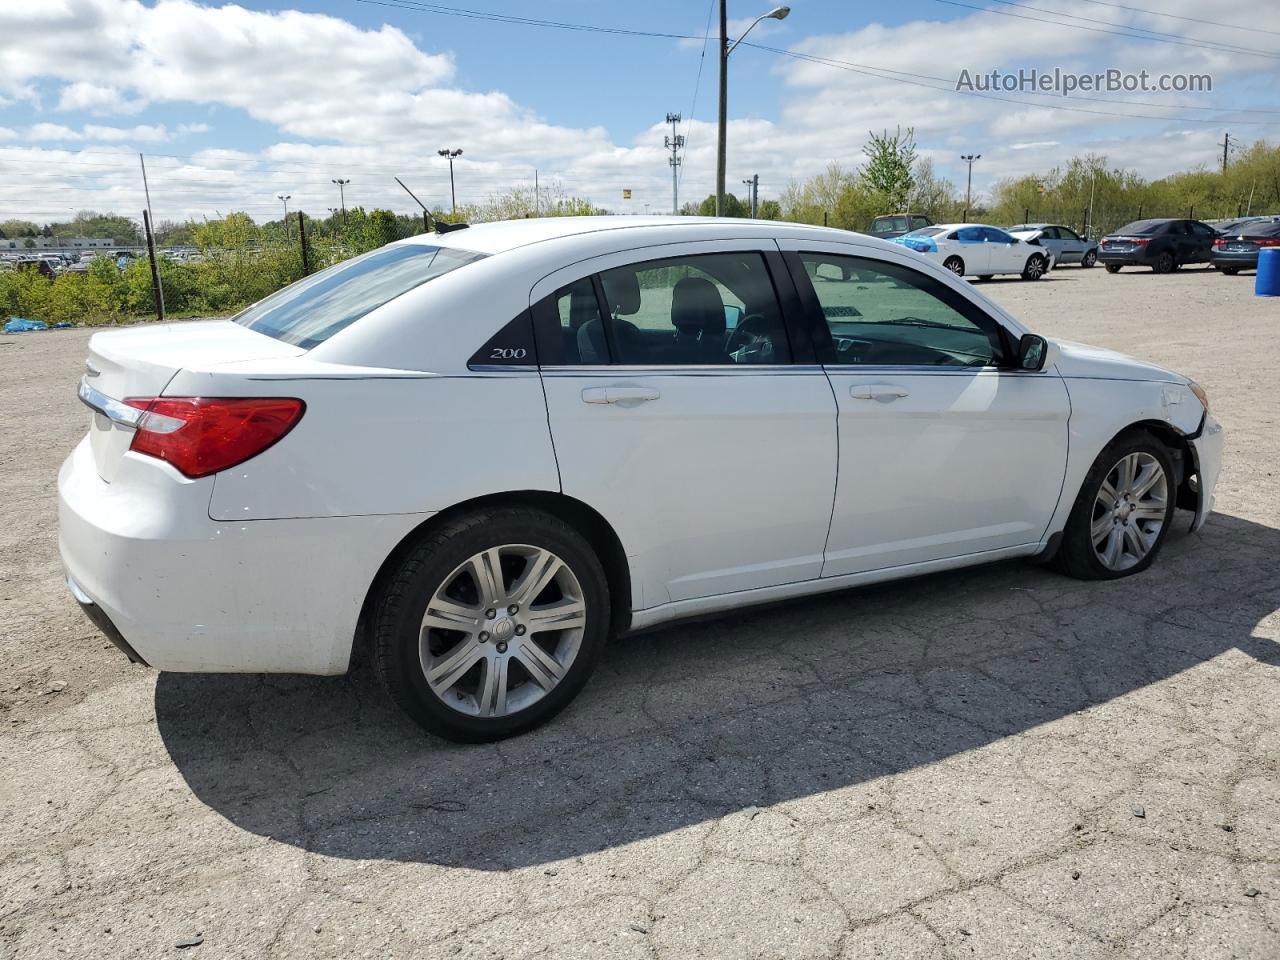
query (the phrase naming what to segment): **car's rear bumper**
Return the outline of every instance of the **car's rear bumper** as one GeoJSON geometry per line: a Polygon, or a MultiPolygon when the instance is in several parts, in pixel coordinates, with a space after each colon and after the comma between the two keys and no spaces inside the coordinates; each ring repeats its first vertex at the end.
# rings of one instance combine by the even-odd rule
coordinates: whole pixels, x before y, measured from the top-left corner
{"type": "Polygon", "coordinates": [[[1211,256],[1212,266],[1219,267],[1227,266],[1242,269],[1257,269],[1259,255],[1258,251],[1235,253],[1220,253],[1215,251],[1211,256]]]}
{"type": "Polygon", "coordinates": [[[185,672],[276,672],[336,674],[347,670],[356,625],[365,597],[381,564],[399,542],[426,517],[422,514],[227,522],[208,518],[208,487],[166,476],[167,465],[128,453],[131,463],[109,484],[99,478],[87,440],[75,449],[59,472],[59,546],[71,591],[92,621],[129,656],[158,669],[185,672]],[[146,471],[161,471],[151,479],[159,482],[147,488],[146,471]]]}
{"type": "Polygon", "coordinates": [[[1098,253],[1098,260],[1105,265],[1149,265],[1150,261],[1147,257],[1145,248],[1140,250],[1126,251],[1105,251],[1100,249],[1098,253]]]}

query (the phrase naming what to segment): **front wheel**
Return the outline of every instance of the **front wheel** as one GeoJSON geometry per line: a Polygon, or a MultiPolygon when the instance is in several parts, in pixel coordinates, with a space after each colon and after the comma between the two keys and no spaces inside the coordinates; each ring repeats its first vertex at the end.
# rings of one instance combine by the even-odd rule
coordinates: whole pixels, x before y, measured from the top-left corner
{"type": "Polygon", "coordinates": [[[955,255],[945,260],[943,266],[958,276],[963,276],[965,271],[963,260],[955,255]]]}
{"type": "Polygon", "coordinates": [[[1121,269],[1121,265],[1117,264],[1106,264],[1105,267],[1106,271],[1110,274],[1118,274],[1121,269]]]}
{"type": "Polygon", "coordinates": [[[1099,580],[1119,578],[1141,572],[1153,563],[1170,526],[1174,509],[1174,478],[1172,460],[1165,446],[1145,431],[1134,429],[1115,439],[1101,452],[1087,474],[1067,522],[1056,562],[1063,573],[1081,579],[1099,580]]]}
{"type": "Polygon", "coordinates": [[[610,620],[609,592],[601,563],[581,534],[554,516],[527,508],[500,508],[463,515],[423,538],[406,556],[385,585],[375,627],[375,663],[382,683],[405,712],[428,731],[459,742],[484,742],[515,736],[547,721],[565,707],[585,684],[602,651],[610,620]]]}
{"type": "Polygon", "coordinates": [[[1087,269],[1094,267],[1097,262],[1097,254],[1095,250],[1089,250],[1084,256],[1081,261],[1081,267],[1087,269]]]}
{"type": "Polygon", "coordinates": [[[1044,275],[1046,267],[1046,261],[1044,257],[1037,254],[1031,256],[1027,261],[1021,274],[1023,280],[1038,280],[1044,275]]]}

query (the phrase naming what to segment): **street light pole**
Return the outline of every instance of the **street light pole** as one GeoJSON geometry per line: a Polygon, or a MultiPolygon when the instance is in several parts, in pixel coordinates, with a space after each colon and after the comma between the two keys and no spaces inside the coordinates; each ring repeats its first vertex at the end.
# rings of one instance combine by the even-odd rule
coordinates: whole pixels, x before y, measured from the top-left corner
{"type": "Polygon", "coordinates": [[[453,163],[454,159],[463,153],[463,149],[446,149],[437,150],[439,156],[448,158],[450,173],[451,195],[452,213],[456,217],[456,193],[453,163]]]}
{"type": "Polygon", "coordinates": [[[340,203],[344,227],[347,223],[347,216],[345,208],[345,203],[344,188],[346,184],[350,183],[350,179],[337,178],[330,181],[338,186],[340,193],[340,203]]]}
{"type": "Polygon", "coordinates": [[[969,215],[969,210],[971,206],[971,197],[972,167],[974,162],[982,157],[980,155],[972,154],[970,155],[962,155],[960,158],[968,164],[968,173],[966,193],[966,206],[963,219],[967,222],[969,215]]]}
{"type": "Polygon", "coordinates": [[[720,66],[717,147],[716,192],[716,216],[723,216],[725,197],[728,60],[730,55],[756,25],[765,19],[783,20],[790,14],[790,7],[781,5],[756,18],[730,46],[727,34],[727,0],[719,0],[719,62],[720,66]]]}
{"type": "Polygon", "coordinates": [[[288,200],[291,199],[291,195],[277,195],[278,199],[282,201],[284,213],[283,220],[286,231],[286,238],[290,238],[290,233],[288,221],[288,200]]]}

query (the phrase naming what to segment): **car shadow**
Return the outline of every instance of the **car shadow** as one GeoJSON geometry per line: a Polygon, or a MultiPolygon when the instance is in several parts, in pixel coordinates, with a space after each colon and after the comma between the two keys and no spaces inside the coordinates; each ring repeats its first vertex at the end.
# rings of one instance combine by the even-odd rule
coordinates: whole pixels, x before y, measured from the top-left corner
{"type": "Polygon", "coordinates": [[[622,639],[611,644],[594,679],[565,714],[533,733],[499,744],[460,747],[425,735],[390,705],[364,667],[343,678],[160,674],[154,696],[159,731],[173,761],[198,799],[244,830],[325,855],[498,869],[538,864],[603,850],[726,815],[893,775],[1001,740],[1136,691],[1236,649],[1280,666],[1280,644],[1253,636],[1256,625],[1280,606],[1280,530],[1219,514],[1198,534],[1184,533],[1189,515],[1180,513],[1159,562],[1143,575],[1109,583],[1083,583],[1024,563],[1004,563],[793,602],[622,639]]]}

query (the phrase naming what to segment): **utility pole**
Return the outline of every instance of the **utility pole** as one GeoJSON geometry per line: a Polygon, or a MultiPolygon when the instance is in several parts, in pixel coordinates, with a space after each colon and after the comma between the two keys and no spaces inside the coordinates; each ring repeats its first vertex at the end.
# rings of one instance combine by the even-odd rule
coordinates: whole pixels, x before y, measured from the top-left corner
{"type": "Polygon", "coordinates": [[[456,192],[454,178],[454,168],[453,163],[454,159],[463,153],[463,149],[446,149],[437,150],[439,156],[448,158],[449,164],[451,191],[452,213],[456,217],[456,192]]]}
{"type": "Polygon", "coordinates": [[[1228,157],[1230,146],[1230,135],[1228,131],[1224,137],[1223,145],[1222,164],[1222,172],[1225,173],[1228,165],[1228,157]]]}
{"type": "Polygon", "coordinates": [[[749,178],[742,181],[748,188],[750,215],[753,220],[757,217],[758,203],[758,186],[759,176],[756,174],[749,178]]]}
{"type": "Polygon", "coordinates": [[[349,178],[348,179],[338,178],[330,181],[338,186],[340,193],[340,203],[344,227],[347,223],[347,216],[345,208],[345,204],[344,187],[351,182],[349,178]]]}
{"type": "Polygon", "coordinates": [[[783,20],[790,14],[790,7],[782,4],[757,17],[730,46],[728,39],[727,0],[719,0],[719,89],[716,188],[716,216],[723,216],[725,193],[728,60],[730,55],[756,25],[765,19],[783,20]]]}
{"type": "Polygon", "coordinates": [[[540,216],[540,199],[539,176],[537,168],[535,168],[535,199],[535,215],[540,216]]]}
{"type": "Polygon", "coordinates": [[[286,240],[292,236],[289,228],[287,203],[290,198],[291,200],[291,195],[277,195],[277,198],[282,201],[284,213],[283,216],[283,221],[286,232],[286,240]]]}
{"type": "Polygon", "coordinates": [[[152,224],[154,220],[149,193],[149,188],[144,156],[140,151],[139,157],[146,202],[146,214],[144,218],[148,244],[150,248],[151,262],[155,295],[159,319],[163,322],[166,312],[164,301],[162,280],[156,260],[156,254],[152,224]]]}
{"type": "Polygon", "coordinates": [[[981,155],[973,154],[968,155],[962,155],[960,158],[968,164],[968,172],[966,194],[966,206],[963,220],[968,221],[971,202],[972,167],[974,162],[981,158],[981,155]]]}
{"type": "Polygon", "coordinates": [[[672,214],[677,216],[679,212],[678,195],[678,168],[681,163],[679,152],[685,144],[685,137],[677,134],[677,126],[682,120],[681,114],[669,112],[666,116],[666,122],[672,125],[672,135],[664,138],[664,146],[672,152],[669,161],[672,171],[673,201],[672,214]]]}
{"type": "Polygon", "coordinates": [[[716,188],[715,216],[722,216],[724,206],[726,163],[727,86],[728,50],[727,21],[727,0],[719,0],[719,36],[718,43],[719,65],[718,110],[716,188]]]}

